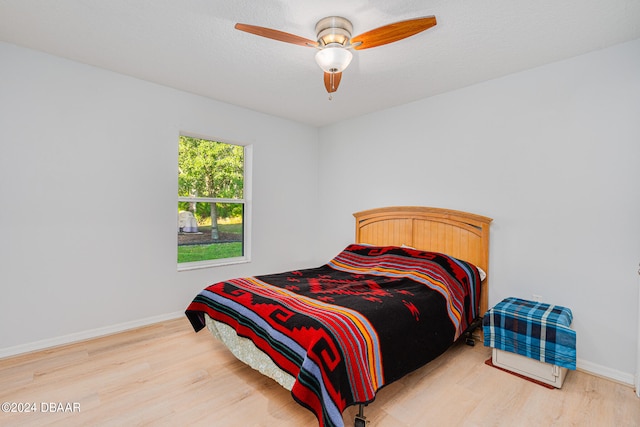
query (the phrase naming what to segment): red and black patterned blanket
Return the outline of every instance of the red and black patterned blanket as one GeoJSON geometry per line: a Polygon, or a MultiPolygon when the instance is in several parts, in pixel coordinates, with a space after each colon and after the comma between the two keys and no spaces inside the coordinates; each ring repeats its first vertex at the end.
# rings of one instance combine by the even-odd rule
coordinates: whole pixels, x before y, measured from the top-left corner
{"type": "Polygon", "coordinates": [[[281,368],[296,378],[291,394],[301,404],[316,414],[320,426],[343,426],[342,412],[350,405],[371,402],[380,388],[398,379],[442,354],[465,330],[478,315],[480,280],[477,268],[470,264],[443,254],[398,247],[379,247],[353,244],[349,246],[328,263],[320,267],[277,274],[229,280],[211,285],[200,292],[186,310],[186,315],[197,332],[205,326],[204,313],[233,327],[239,335],[249,338],[281,368]]]}

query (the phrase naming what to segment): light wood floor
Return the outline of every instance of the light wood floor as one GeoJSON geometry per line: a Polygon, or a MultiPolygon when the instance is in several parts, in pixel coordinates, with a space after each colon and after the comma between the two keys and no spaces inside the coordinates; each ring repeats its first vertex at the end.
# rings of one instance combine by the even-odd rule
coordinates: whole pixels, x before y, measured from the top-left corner
{"type": "MultiPolygon", "coordinates": [[[[317,426],[316,417],[293,401],[288,391],[238,361],[206,331],[195,334],[186,319],[178,319],[128,332],[44,351],[0,360],[0,402],[36,403],[37,413],[0,413],[0,425],[31,426],[53,425],[66,426],[83,425],[127,426],[138,425],[183,426],[269,426],[286,427],[317,426]],[[80,412],[59,413],[41,412],[43,402],[48,410],[53,402],[80,406],[80,412]]],[[[547,389],[485,365],[491,351],[479,343],[474,347],[456,345],[435,361],[380,391],[375,402],[364,410],[370,427],[437,426],[640,426],[640,402],[632,388],[576,371],[569,372],[562,389],[547,389]]],[[[345,410],[345,426],[352,426],[356,407],[345,410]]]]}

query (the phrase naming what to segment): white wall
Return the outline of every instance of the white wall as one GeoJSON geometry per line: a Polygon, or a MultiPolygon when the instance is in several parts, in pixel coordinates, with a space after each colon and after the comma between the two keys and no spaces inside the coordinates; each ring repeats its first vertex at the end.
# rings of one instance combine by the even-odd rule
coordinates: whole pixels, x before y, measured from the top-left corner
{"type": "Polygon", "coordinates": [[[491,305],[510,295],[531,299],[534,293],[548,302],[567,306],[573,309],[580,367],[632,384],[636,361],[638,290],[636,274],[640,251],[640,40],[614,47],[323,128],[320,133],[320,203],[323,222],[319,259],[327,259],[353,240],[353,212],[388,205],[420,205],[453,208],[493,217],[491,244],[490,301],[491,305]]]}
{"type": "Polygon", "coordinates": [[[196,293],[208,284],[231,277],[275,272],[309,265],[313,250],[303,250],[316,234],[313,226],[317,200],[317,129],[268,116],[44,54],[0,42],[0,330],[0,356],[137,324],[182,312],[196,293]],[[248,264],[177,273],[176,268],[177,141],[180,130],[230,141],[253,144],[253,261],[248,264]]]}

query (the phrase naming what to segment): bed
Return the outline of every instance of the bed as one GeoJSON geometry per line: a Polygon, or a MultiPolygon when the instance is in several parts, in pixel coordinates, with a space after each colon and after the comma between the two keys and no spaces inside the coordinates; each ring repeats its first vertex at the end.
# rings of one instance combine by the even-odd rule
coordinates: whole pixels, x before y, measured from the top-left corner
{"type": "Polygon", "coordinates": [[[491,219],[480,215],[445,209],[425,207],[386,207],[356,213],[355,241],[322,266],[276,274],[234,279],[209,285],[196,296],[185,312],[196,333],[205,327],[226,345],[236,357],[287,388],[295,400],[315,414],[320,426],[343,426],[342,412],[350,405],[361,405],[356,424],[363,419],[362,408],[373,401],[378,390],[436,358],[478,323],[488,306],[489,230],[491,219]]]}

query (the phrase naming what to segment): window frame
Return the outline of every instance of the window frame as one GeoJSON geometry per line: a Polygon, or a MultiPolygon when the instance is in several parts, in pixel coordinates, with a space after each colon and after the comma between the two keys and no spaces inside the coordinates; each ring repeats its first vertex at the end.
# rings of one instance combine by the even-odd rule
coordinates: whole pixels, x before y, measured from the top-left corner
{"type": "MultiPolygon", "coordinates": [[[[253,146],[250,144],[243,144],[222,139],[199,135],[192,134],[183,132],[179,134],[178,141],[180,136],[203,139],[210,141],[239,146],[243,147],[243,198],[236,199],[222,198],[196,197],[186,197],[178,196],[174,206],[179,202],[214,203],[224,203],[243,204],[243,255],[239,257],[215,259],[180,263],[177,260],[177,256],[178,242],[176,233],[175,258],[178,272],[184,271],[246,263],[251,262],[251,229],[252,207],[251,199],[252,189],[252,162],[253,146]]],[[[178,221],[177,212],[176,214],[176,224],[178,221]]],[[[179,156],[176,162],[179,163],[179,156]]]]}

